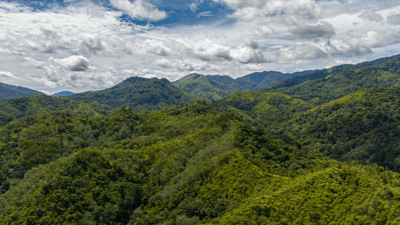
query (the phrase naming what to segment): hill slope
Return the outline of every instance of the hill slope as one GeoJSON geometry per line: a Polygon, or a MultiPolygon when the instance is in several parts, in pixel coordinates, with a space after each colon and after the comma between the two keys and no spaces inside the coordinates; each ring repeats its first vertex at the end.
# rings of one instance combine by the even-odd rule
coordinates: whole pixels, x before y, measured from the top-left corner
{"type": "Polygon", "coordinates": [[[88,103],[92,104],[97,103],[109,105],[114,108],[118,108],[122,106],[131,107],[134,111],[147,110],[162,110],[168,106],[187,103],[200,100],[200,98],[187,94],[174,86],[166,79],[156,79],[158,78],[149,79],[137,77],[132,77],[111,88],[105,90],[92,92],[88,92],[67,96],[66,98],[88,103]]]}
{"type": "Polygon", "coordinates": [[[17,97],[22,97],[27,95],[38,94],[44,94],[44,93],[34,90],[18,86],[10,85],[2,83],[0,83],[0,100],[9,99],[17,97]]]}
{"type": "Polygon", "coordinates": [[[225,111],[233,113],[244,119],[248,122],[259,128],[266,128],[272,124],[273,122],[286,120],[296,113],[306,111],[314,107],[313,105],[302,100],[293,98],[285,94],[270,92],[272,93],[246,92],[237,92],[234,94],[217,101],[212,105],[220,107],[225,111]]]}
{"type": "Polygon", "coordinates": [[[0,100],[0,127],[10,122],[15,119],[30,115],[34,115],[39,114],[48,113],[52,114],[57,113],[68,112],[74,115],[80,114],[90,116],[95,116],[106,115],[111,108],[107,106],[98,104],[96,108],[86,103],[83,103],[67,99],[60,99],[45,95],[32,95],[28,96],[4,100],[0,100]]]}
{"type": "Polygon", "coordinates": [[[75,93],[68,91],[63,91],[61,92],[60,92],[52,94],[53,97],[58,97],[67,96],[75,94],[75,93]]]}
{"type": "Polygon", "coordinates": [[[314,149],[324,153],[330,157],[344,161],[358,160],[363,163],[375,163],[395,171],[400,171],[400,151],[398,138],[400,134],[400,86],[396,86],[388,88],[383,88],[363,89],[339,99],[314,108],[303,113],[298,114],[288,121],[283,123],[276,123],[273,132],[279,134],[286,133],[314,149]]]}
{"type": "Polygon", "coordinates": [[[377,221],[381,224],[395,224],[399,221],[400,175],[379,167],[348,165],[329,159],[285,136],[277,136],[255,129],[231,114],[222,112],[203,102],[171,107],[161,112],[133,112],[123,107],[106,118],[91,118],[80,115],[74,116],[68,114],[44,116],[36,115],[28,120],[23,118],[14,121],[0,129],[1,172],[0,177],[3,192],[0,196],[0,224],[118,224],[295,224],[308,223],[367,224],[372,221],[377,221]]]}
{"type": "Polygon", "coordinates": [[[337,66],[327,69],[321,70],[311,73],[304,75],[294,77],[274,84],[259,91],[262,92],[271,92],[271,91],[284,93],[288,88],[298,85],[305,82],[320,79],[326,77],[330,75],[335,75],[342,72],[349,70],[354,70],[359,69],[365,67],[378,66],[387,62],[391,60],[398,60],[400,57],[399,55],[389,57],[385,57],[372,61],[368,61],[354,65],[348,64],[337,66]]]}
{"type": "Polygon", "coordinates": [[[293,73],[283,73],[275,71],[264,71],[250,74],[240,78],[234,79],[228,76],[210,75],[190,74],[172,83],[175,85],[175,86],[191,94],[210,100],[217,100],[234,93],[240,91],[255,91],[279,81],[296,76],[298,76],[314,72],[315,71],[305,71],[293,73]]]}

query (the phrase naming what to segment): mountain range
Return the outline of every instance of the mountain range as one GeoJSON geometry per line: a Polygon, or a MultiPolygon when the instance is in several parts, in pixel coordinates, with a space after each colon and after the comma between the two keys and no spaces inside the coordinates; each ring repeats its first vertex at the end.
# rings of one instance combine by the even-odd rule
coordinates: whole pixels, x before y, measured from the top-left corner
{"type": "Polygon", "coordinates": [[[190,94],[210,100],[217,100],[239,91],[256,91],[282,80],[315,72],[318,70],[314,70],[312,71],[306,71],[291,73],[283,73],[275,71],[267,71],[254,73],[235,79],[229,76],[213,75],[204,75],[193,73],[195,74],[190,74],[172,83],[176,86],[190,94]]]}
{"type": "Polygon", "coordinates": [[[277,82],[265,88],[261,85],[263,76],[256,74],[243,79],[241,84],[228,76],[207,76],[192,74],[174,83],[161,79],[130,78],[109,89],[57,98],[40,95],[34,95],[0,101],[0,117],[7,118],[0,126],[0,224],[229,224],[400,224],[400,151],[398,138],[400,134],[400,116],[399,55],[355,65],[345,65],[308,73],[277,82]],[[244,88],[256,88],[248,91],[244,88]]]}
{"type": "Polygon", "coordinates": [[[35,94],[44,94],[44,93],[34,90],[26,88],[19,86],[10,85],[2,83],[0,83],[0,100],[8,99],[18,97],[35,94]]]}

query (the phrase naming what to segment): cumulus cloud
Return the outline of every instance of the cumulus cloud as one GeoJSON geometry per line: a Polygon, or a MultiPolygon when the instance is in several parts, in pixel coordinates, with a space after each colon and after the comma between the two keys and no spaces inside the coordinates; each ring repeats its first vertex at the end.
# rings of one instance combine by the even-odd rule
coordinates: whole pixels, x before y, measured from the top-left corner
{"type": "Polygon", "coordinates": [[[14,75],[10,72],[2,71],[0,71],[0,77],[7,78],[20,79],[14,75]]]}
{"type": "Polygon", "coordinates": [[[379,22],[383,21],[383,17],[379,14],[371,11],[367,11],[358,16],[366,21],[379,22]]]}
{"type": "Polygon", "coordinates": [[[67,58],[59,59],[51,57],[50,56],[49,61],[54,62],[66,69],[70,71],[84,71],[88,70],[89,66],[89,60],[86,58],[82,56],[74,56],[76,55],[68,57],[67,58]]]}
{"type": "Polygon", "coordinates": [[[327,22],[324,21],[320,24],[316,25],[312,25],[302,26],[297,28],[293,30],[292,31],[293,36],[297,38],[308,40],[318,41],[320,39],[328,39],[332,38],[335,34],[335,31],[333,25],[327,22]]]}
{"type": "Polygon", "coordinates": [[[146,39],[142,44],[141,42],[141,46],[143,46],[145,52],[148,53],[149,53],[162,56],[167,56],[170,54],[171,50],[171,49],[167,47],[163,41],[152,39],[146,39]]]}
{"type": "Polygon", "coordinates": [[[161,20],[166,18],[167,16],[166,12],[165,11],[161,11],[155,8],[155,6],[145,0],[136,0],[133,2],[128,1],[130,0],[110,0],[110,3],[116,8],[122,10],[131,17],[133,18],[140,19],[147,19],[155,21],[161,20]]]}
{"type": "Polygon", "coordinates": [[[53,88],[61,87],[66,88],[80,88],[85,87],[104,88],[115,84],[118,79],[111,72],[113,68],[109,66],[104,66],[99,68],[91,65],[89,60],[82,56],[75,56],[75,55],[60,59],[51,57],[50,57],[45,61],[36,60],[26,56],[24,66],[32,67],[43,70],[45,74],[33,76],[32,79],[43,83],[47,86],[53,88]]]}
{"type": "Polygon", "coordinates": [[[264,57],[262,53],[258,48],[258,43],[255,41],[249,41],[248,43],[240,45],[240,46],[235,49],[232,50],[231,53],[232,58],[236,60],[238,62],[244,64],[254,63],[255,64],[262,63],[266,63],[267,61],[264,57]]]}
{"type": "Polygon", "coordinates": [[[223,3],[231,8],[236,10],[232,16],[248,20],[256,17],[263,16],[268,15],[266,16],[282,17],[282,21],[289,23],[300,23],[304,21],[314,20],[319,17],[320,9],[314,0],[300,0],[302,1],[294,0],[213,0],[216,2],[223,3]]]}
{"type": "Polygon", "coordinates": [[[363,47],[357,46],[353,47],[345,44],[341,41],[328,41],[324,46],[324,51],[328,53],[330,57],[341,57],[345,58],[356,57],[361,57],[366,55],[367,54],[371,54],[372,52],[371,48],[367,47],[363,47]]]}
{"type": "Polygon", "coordinates": [[[313,45],[307,44],[297,44],[289,48],[283,49],[278,50],[275,54],[277,58],[285,63],[292,63],[299,64],[303,63],[308,60],[319,60],[324,59],[328,57],[328,54],[317,47],[313,45]]]}
{"type": "Polygon", "coordinates": [[[388,30],[384,32],[380,33],[373,31],[364,32],[359,30],[354,30],[352,31],[346,32],[344,35],[344,41],[349,44],[353,46],[368,47],[375,48],[382,47],[394,44],[400,43],[400,32],[391,30],[388,30]]]}
{"type": "Polygon", "coordinates": [[[400,14],[391,14],[393,15],[389,15],[387,18],[387,23],[389,24],[396,25],[400,25],[400,14]]]}

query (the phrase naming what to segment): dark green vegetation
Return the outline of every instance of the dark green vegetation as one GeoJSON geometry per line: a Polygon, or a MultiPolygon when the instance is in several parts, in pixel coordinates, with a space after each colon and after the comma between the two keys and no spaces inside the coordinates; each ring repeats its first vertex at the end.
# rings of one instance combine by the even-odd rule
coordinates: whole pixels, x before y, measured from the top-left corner
{"type": "MultiPolygon", "coordinates": [[[[382,64],[368,67],[352,68],[321,78],[320,87],[310,87],[316,90],[308,96],[301,94],[291,95],[273,92],[238,92],[213,102],[197,101],[187,104],[179,104],[186,92],[175,92],[170,83],[163,80],[132,78],[111,89],[78,95],[88,103],[80,103],[63,97],[33,96],[1,101],[4,115],[19,114],[0,126],[0,224],[130,224],[141,225],[154,224],[177,225],[206,224],[358,224],[400,225],[400,170],[400,87],[394,85],[398,76],[396,59],[381,59],[382,64]],[[341,86],[343,92],[355,91],[343,97],[334,89],[341,86]],[[365,89],[372,78],[379,87],[365,89]],[[163,111],[140,111],[154,107],[163,111]],[[133,107],[118,107],[126,101],[133,107]],[[167,98],[162,93],[178,93],[167,98]],[[98,103],[108,103],[109,107],[98,103]]],[[[214,76],[221,84],[230,79],[223,76],[214,76]]],[[[313,85],[318,79],[302,83],[313,85]]],[[[294,86],[284,90],[294,90],[294,86]]]]}
{"type": "Polygon", "coordinates": [[[317,71],[304,75],[297,76],[274,84],[260,91],[268,92],[272,91],[277,92],[281,92],[286,89],[300,84],[305,82],[315,80],[326,77],[333,74],[337,74],[343,71],[361,69],[359,68],[374,66],[378,66],[392,60],[398,61],[400,57],[398,54],[394,56],[381,58],[373,61],[368,61],[354,65],[350,64],[346,64],[334,67],[327,69],[317,71]]]}
{"type": "Polygon", "coordinates": [[[238,92],[213,103],[214,106],[218,106],[225,111],[233,113],[248,122],[259,128],[267,128],[274,122],[278,123],[286,120],[296,113],[305,111],[314,107],[313,105],[302,100],[294,98],[284,94],[271,92],[272,93],[246,92],[238,92]]]}
{"type": "Polygon", "coordinates": [[[31,95],[28,96],[0,101],[0,126],[4,125],[15,119],[30,115],[41,114],[53,114],[57,112],[59,114],[62,112],[69,112],[75,115],[80,114],[90,116],[98,116],[107,114],[107,111],[111,109],[111,108],[105,105],[96,104],[96,108],[86,103],[81,103],[76,101],[65,99],[59,99],[44,95],[31,95]]]}
{"type": "Polygon", "coordinates": [[[271,129],[275,133],[286,133],[313,149],[320,151],[333,158],[343,161],[348,161],[357,160],[361,163],[365,163],[371,162],[388,168],[393,171],[400,172],[400,86],[395,86],[388,88],[377,88],[360,90],[354,93],[339,99],[312,109],[306,112],[298,114],[286,122],[282,123],[275,123],[271,129]]]}
{"type": "Polygon", "coordinates": [[[2,83],[0,83],[0,100],[9,99],[17,97],[23,97],[23,96],[35,94],[42,95],[43,93],[41,92],[26,88],[18,86],[10,85],[2,83]]]}
{"type": "Polygon", "coordinates": [[[286,79],[297,76],[300,76],[311,73],[316,71],[305,71],[293,73],[283,73],[275,71],[266,71],[254,73],[235,79],[228,76],[210,75],[190,74],[172,83],[175,85],[175,86],[193,95],[204,98],[210,100],[217,100],[234,93],[240,91],[255,91],[277,82],[286,79]]]}
{"type": "Polygon", "coordinates": [[[158,78],[149,79],[137,77],[132,77],[111,88],[100,91],[88,92],[67,96],[66,98],[88,103],[93,105],[100,104],[104,104],[116,108],[123,106],[130,107],[135,111],[150,110],[161,110],[169,106],[187,103],[202,99],[197,97],[190,95],[174,86],[166,79],[156,79],[158,78]]]}
{"type": "Polygon", "coordinates": [[[283,93],[309,102],[315,105],[319,105],[339,98],[364,88],[387,87],[400,84],[400,56],[395,56],[397,57],[386,58],[366,63],[349,66],[340,66],[303,76],[303,77],[315,75],[319,73],[325,73],[321,78],[304,81],[297,85],[275,88],[279,86],[271,86],[265,89],[261,90],[261,92],[270,92],[270,91],[283,93]],[[340,67],[351,68],[359,68],[337,72],[344,69],[340,67]],[[359,67],[362,65],[368,65],[364,67],[359,67]]]}
{"type": "Polygon", "coordinates": [[[223,112],[204,102],[196,102],[189,105],[175,106],[160,112],[134,112],[126,108],[121,108],[108,117],[90,117],[65,113],[58,115],[37,115],[15,120],[1,128],[1,176],[3,194],[0,195],[0,220],[2,224],[194,224],[202,223],[217,224],[309,223],[368,224],[376,220],[380,224],[395,224],[399,218],[400,178],[398,174],[376,167],[345,164],[330,159],[286,136],[276,136],[251,126],[232,114],[223,112]]]}
{"type": "Polygon", "coordinates": [[[59,92],[51,95],[54,97],[58,97],[67,96],[75,94],[75,93],[68,91],[61,91],[63,92],[59,92]]]}

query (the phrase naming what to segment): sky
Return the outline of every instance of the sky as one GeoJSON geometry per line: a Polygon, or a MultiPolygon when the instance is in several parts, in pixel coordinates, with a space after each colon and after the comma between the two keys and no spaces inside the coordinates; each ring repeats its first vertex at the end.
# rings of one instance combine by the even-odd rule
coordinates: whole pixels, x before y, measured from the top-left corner
{"type": "Polygon", "coordinates": [[[400,0],[186,0],[4,0],[0,0],[0,82],[39,90],[47,94],[63,91],[81,92],[92,90],[101,90],[115,85],[132,76],[166,78],[172,82],[192,73],[211,75],[226,75],[236,78],[255,72],[266,71],[294,72],[312,69],[320,69],[342,64],[353,64],[378,58],[400,54],[400,0]]]}

